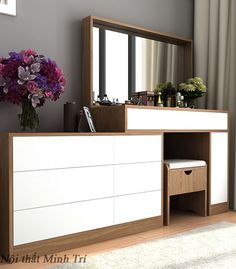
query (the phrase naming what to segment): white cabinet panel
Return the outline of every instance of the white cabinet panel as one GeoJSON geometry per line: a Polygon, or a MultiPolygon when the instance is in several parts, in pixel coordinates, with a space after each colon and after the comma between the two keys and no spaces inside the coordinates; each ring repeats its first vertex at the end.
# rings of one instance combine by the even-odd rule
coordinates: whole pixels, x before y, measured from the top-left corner
{"type": "Polygon", "coordinates": [[[147,109],[127,108],[127,129],[130,130],[187,130],[227,130],[228,126],[228,114],[225,112],[205,112],[201,111],[181,110],[147,109]]]}
{"type": "Polygon", "coordinates": [[[33,137],[13,137],[13,163],[14,171],[21,171],[47,169],[62,168],[109,164],[113,163],[113,136],[44,136],[35,136],[33,137]]]}
{"type": "Polygon", "coordinates": [[[156,192],[151,192],[139,194],[125,195],[126,196],[115,197],[115,224],[118,224],[132,221],[153,217],[162,215],[161,214],[161,191],[154,191],[156,192]]]}
{"type": "Polygon", "coordinates": [[[115,170],[114,174],[115,178],[115,195],[119,195],[135,193],[149,191],[157,190],[161,190],[161,162],[154,162],[150,163],[126,164],[116,165],[114,169],[115,170]]]}
{"type": "Polygon", "coordinates": [[[14,210],[18,210],[53,205],[60,204],[92,199],[109,197],[113,196],[113,166],[100,166],[96,167],[89,167],[70,169],[48,170],[24,172],[15,172],[13,180],[14,184],[13,192],[14,190],[14,210]]]}
{"type": "Polygon", "coordinates": [[[21,211],[14,212],[14,246],[37,241],[56,237],[80,232],[113,225],[113,198],[108,199],[94,200],[93,201],[83,202],[58,206],[21,211]]]}
{"type": "Polygon", "coordinates": [[[211,202],[212,206],[214,204],[223,203],[228,201],[228,133],[221,132],[223,133],[212,133],[211,136],[211,192],[211,202]]]}
{"type": "Polygon", "coordinates": [[[128,135],[126,136],[115,136],[115,152],[114,150],[115,158],[115,163],[119,164],[122,163],[149,162],[147,161],[161,161],[162,157],[162,135],[128,135]]]}

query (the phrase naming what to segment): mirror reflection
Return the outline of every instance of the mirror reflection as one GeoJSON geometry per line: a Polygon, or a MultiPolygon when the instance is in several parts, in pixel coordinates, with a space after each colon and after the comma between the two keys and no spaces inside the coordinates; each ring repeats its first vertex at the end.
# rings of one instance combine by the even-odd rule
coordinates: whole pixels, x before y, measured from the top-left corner
{"type": "Polygon", "coordinates": [[[182,47],[175,45],[157,41],[138,37],[135,37],[136,49],[136,86],[135,91],[151,91],[155,89],[158,83],[163,83],[171,81],[174,85],[184,80],[183,68],[180,67],[183,66],[183,51],[182,47]]]}
{"type": "Polygon", "coordinates": [[[170,81],[175,84],[184,81],[184,50],[181,46],[140,37],[110,30],[93,27],[93,88],[94,100],[98,95],[102,99],[106,94],[111,101],[117,100],[122,103],[131,98],[132,93],[143,91],[153,91],[158,83],[164,83],[170,81]]]}

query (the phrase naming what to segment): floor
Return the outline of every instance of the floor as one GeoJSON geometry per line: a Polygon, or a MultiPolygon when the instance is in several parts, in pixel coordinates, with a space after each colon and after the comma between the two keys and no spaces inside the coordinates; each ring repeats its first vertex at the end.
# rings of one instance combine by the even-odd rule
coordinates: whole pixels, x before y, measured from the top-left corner
{"type": "MultiPolygon", "coordinates": [[[[187,214],[179,213],[172,216],[170,225],[164,227],[130,236],[97,244],[71,250],[62,253],[58,253],[53,256],[55,258],[60,257],[64,257],[64,255],[69,258],[72,263],[76,257],[73,255],[77,255],[77,262],[80,257],[82,259],[90,255],[94,255],[117,249],[144,242],[145,241],[161,238],[167,236],[169,236],[198,227],[203,226],[222,221],[226,221],[236,223],[236,212],[230,211],[230,212],[208,217],[201,217],[191,213],[187,214]]],[[[43,257],[38,262],[29,264],[23,263],[4,264],[0,263],[0,269],[28,269],[35,268],[33,269],[49,268],[54,266],[57,264],[48,264],[44,263],[43,257]]]]}

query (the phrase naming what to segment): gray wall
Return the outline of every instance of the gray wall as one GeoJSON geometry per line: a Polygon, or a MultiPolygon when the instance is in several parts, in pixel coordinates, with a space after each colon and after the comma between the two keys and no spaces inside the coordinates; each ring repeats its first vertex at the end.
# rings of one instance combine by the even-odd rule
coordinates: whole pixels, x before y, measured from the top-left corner
{"type": "MultiPolygon", "coordinates": [[[[55,60],[65,73],[68,82],[66,92],[56,103],[48,101],[43,107],[39,109],[40,119],[40,124],[39,131],[63,131],[63,104],[68,101],[76,100],[80,100],[81,92],[81,66],[80,62],[81,32],[81,20],[88,15],[94,15],[121,21],[153,29],[178,35],[183,37],[192,38],[193,34],[193,0],[39,0],[17,0],[17,16],[15,17],[0,14],[0,56],[5,57],[9,51],[18,51],[28,48],[32,48],[42,54],[55,60]]],[[[20,131],[17,116],[21,108],[8,103],[0,103],[0,131],[20,131]]]]}

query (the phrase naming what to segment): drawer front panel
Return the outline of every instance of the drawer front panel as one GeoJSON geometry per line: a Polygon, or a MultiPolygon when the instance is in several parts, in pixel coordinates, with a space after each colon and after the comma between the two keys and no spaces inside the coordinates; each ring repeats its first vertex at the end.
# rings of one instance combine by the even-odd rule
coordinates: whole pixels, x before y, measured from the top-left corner
{"type": "Polygon", "coordinates": [[[155,161],[161,161],[162,157],[162,135],[129,135],[125,136],[116,136],[115,139],[115,164],[128,163],[142,162],[155,161]]]}
{"type": "Polygon", "coordinates": [[[169,170],[168,175],[169,179],[168,180],[168,187],[169,195],[174,195],[186,193],[199,191],[206,190],[207,188],[207,168],[205,167],[200,167],[202,168],[197,168],[177,169],[169,170]]]}
{"type": "Polygon", "coordinates": [[[157,190],[161,190],[161,162],[155,162],[151,163],[147,163],[129,164],[116,165],[115,168],[115,174],[114,172],[115,178],[115,195],[121,195],[142,192],[157,190]]]}
{"type": "Polygon", "coordinates": [[[94,229],[113,225],[113,198],[104,199],[58,206],[14,212],[14,246],[42,240],[48,239],[80,232],[94,229]]]}
{"type": "Polygon", "coordinates": [[[156,191],[154,192],[150,192],[139,194],[128,195],[117,197],[115,197],[115,205],[114,203],[115,211],[115,224],[119,224],[132,221],[159,216],[161,215],[161,191],[156,191]]]}
{"type": "Polygon", "coordinates": [[[192,111],[174,110],[143,109],[127,108],[127,129],[130,130],[186,130],[228,130],[228,114],[225,112],[202,112],[198,111],[196,112],[192,111]]]}
{"type": "Polygon", "coordinates": [[[113,196],[113,166],[99,166],[97,167],[89,167],[70,169],[49,170],[41,171],[19,172],[14,172],[14,196],[14,210],[19,210],[23,209],[47,206],[73,202],[113,196]]]}
{"type": "Polygon", "coordinates": [[[46,169],[65,168],[96,165],[113,164],[113,136],[69,136],[39,137],[13,137],[13,165],[14,171],[22,171],[46,169]]]}

